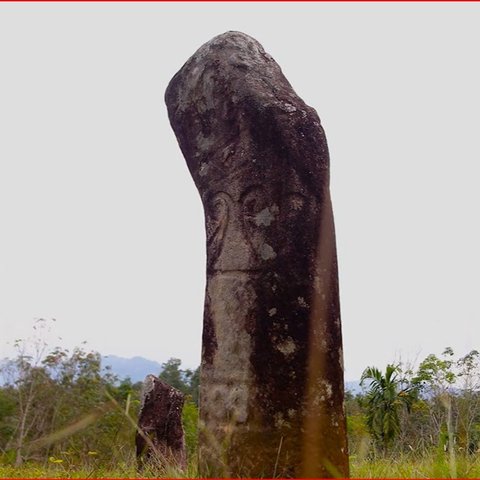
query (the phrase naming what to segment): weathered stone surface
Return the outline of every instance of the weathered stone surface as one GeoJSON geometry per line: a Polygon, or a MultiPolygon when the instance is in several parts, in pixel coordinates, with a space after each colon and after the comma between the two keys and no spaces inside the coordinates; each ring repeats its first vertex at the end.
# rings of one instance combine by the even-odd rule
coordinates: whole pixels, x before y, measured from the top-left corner
{"type": "Polygon", "coordinates": [[[253,38],[238,32],[228,32],[213,39],[201,47],[171,80],[165,95],[171,124],[204,204],[207,241],[207,279],[204,321],[200,397],[201,436],[200,441],[200,473],[205,476],[267,476],[324,477],[349,475],[343,402],[343,374],[337,268],[333,220],[329,190],[329,159],[326,139],[316,112],[297,96],[275,62],[253,38]]]}
{"type": "Polygon", "coordinates": [[[137,460],[140,468],[147,464],[155,468],[177,467],[178,468],[186,468],[186,453],[182,420],[182,412],[184,401],[184,394],[172,387],[153,375],[148,375],[144,382],[142,394],[142,402],[139,415],[138,427],[141,432],[136,433],[136,450],[137,460]]]}

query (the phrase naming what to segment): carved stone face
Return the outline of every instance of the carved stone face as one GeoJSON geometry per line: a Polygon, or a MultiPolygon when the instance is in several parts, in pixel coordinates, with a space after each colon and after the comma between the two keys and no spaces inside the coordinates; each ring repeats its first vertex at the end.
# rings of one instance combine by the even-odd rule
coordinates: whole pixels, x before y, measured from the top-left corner
{"type": "Polygon", "coordinates": [[[204,206],[207,241],[207,278],[204,319],[200,403],[200,418],[205,428],[199,442],[200,472],[209,476],[246,477],[266,477],[276,473],[287,477],[324,478],[333,474],[324,465],[333,465],[340,475],[348,476],[344,414],[342,409],[343,379],[338,353],[341,344],[334,232],[329,192],[329,160],[326,139],[317,114],[298,97],[276,63],[255,40],[238,32],[228,32],[202,46],[172,79],[166,93],[169,117],[204,206]],[[327,385],[332,394],[310,395],[316,385],[327,385]]]}
{"type": "Polygon", "coordinates": [[[271,268],[276,264],[286,260],[290,262],[302,255],[302,245],[305,240],[305,224],[311,223],[313,233],[316,204],[316,198],[309,195],[293,168],[288,170],[283,178],[274,175],[270,168],[262,173],[261,181],[245,182],[245,175],[241,178],[235,175],[208,190],[203,196],[205,210],[208,253],[207,263],[209,271],[231,272],[236,271],[260,271],[271,268]],[[295,234],[302,231],[302,237],[295,234]]]}

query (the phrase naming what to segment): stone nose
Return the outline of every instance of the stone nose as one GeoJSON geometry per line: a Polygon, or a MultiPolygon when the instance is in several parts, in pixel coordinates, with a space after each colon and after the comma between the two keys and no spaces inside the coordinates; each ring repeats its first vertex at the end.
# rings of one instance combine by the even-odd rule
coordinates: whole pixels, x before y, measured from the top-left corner
{"type": "Polygon", "coordinates": [[[250,242],[244,224],[243,213],[241,205],[237,202],[233,201],[229,203],[229,210],[221,247],[219,254],[212,268],[217,271],[242,271],[255,270],[261,267],[250,242]]]}

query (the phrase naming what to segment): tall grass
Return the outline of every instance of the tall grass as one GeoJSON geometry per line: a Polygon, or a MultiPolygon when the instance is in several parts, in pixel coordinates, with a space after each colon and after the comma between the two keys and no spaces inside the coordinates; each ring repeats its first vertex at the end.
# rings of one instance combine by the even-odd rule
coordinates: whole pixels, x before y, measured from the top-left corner
{"type": "MultiPolygon", "coordinates": [[[[370,460],[366,458],[360,459],[352,455],[350,459],[351,473],[351,477],[356,478],[452,478],[451,471],[451,467],[447,453],[440,456],[436,453],[427,455],[419,455],[413,453],[370,460]]],[[[480,457],[476,455],[474,456],[457,456],[456,463],[456,473],[458,478],[480,478],[480,457]]]]}
{"type": "MultiPolygon", "coordinates": [[[[196,459],[197,415],[196,410],[191,412],[187,418],[187,432],[192,437],[187,443],[190,451],[189,462],[185,470],[171,466],[166,462],[151,462],[144,465],[141,471],[138,469],[137,460],[135,456],[133,432],[139,430],[136,420],[130,416],[128,407],[123,407],[109,395],[108,396],[114,408],[121,411],[132,428],[132,443],[128,445],[122,444],[112,445],[109,458],[101,458],[105,455],[90,451],[82,456],[72,455],[68,452],[62,452],[56,457],[50,457],[44,461],[29,462],[19,467],[0,464],[0,478],[199,478],[196,459]]],[[[358,455],[350,455],[350,474],[352,478],[455,478],[480,478],[480,453],[472,455],[456,454],[455,463],[452,470],[451,459],[443,449],[432,450],[429,454],[421,454],[414,452],[398,454],[391,454],[385,457],[371,457],[372,452],[367,439],[357,447],[358,455]]]]}
{"type": "MultiPolygon", "coordinates": [[[[171,468],[165,470],[154,466],[146,467],[140,474],[137,470],[132,451],[130,457],[124,462],[111,462],[100,459],[96,462],[82,465],[73,465],[66,462],[56,463],[50,461],[45,464],[27,464],[19,468],[8,466],[0,466],[0,478],[143,478],[199,478],[195,459],[190,459],[189,465],[186,471],[171,468]]],[[[450,478],[450,469],[448,457],[444,455],[442,459],[436,453],[426,456],[421,456],[413,453],[399,456],[372,460],[366,458],[360,459],[352,455],[350,461],[352,478],[450,478]]],[[[478,454],[473,456],[458,456],[456,463],[457,474],[459,478],[480,478],[480,458],[478,454]]]]}
{"type": "Polygon", "coordinates": [[[132,450],[125,461],[103,460],[99,458],[97,462],[88,462],[81,464],[68,463],[64,461],[58,462],[59,459],[53,459],[48,462],[42,464],[33,462],[24,464],[20,467],[8,466],[0,466],[0,478],[198,478],[196,462],[193,458],[186,469],[178,469],[174,467],[166,467],[152,463],[143,467],[141,471],[138,470],[137,463],[132,450]]]}

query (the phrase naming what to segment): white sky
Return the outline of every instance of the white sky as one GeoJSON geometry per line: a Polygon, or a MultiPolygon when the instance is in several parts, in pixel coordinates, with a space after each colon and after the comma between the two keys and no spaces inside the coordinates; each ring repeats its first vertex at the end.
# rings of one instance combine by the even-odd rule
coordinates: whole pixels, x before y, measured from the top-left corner
{"type": "Polygon", "coordinates": [[[57,318],[55,332],[69,348],[85,340],[92,349],[123,356],[139,355],[162,362],[175,355],[191,368],[199,364],[205,272],[204,234],[202,205],[168,122],[163,96],[168,81],[194,51],[213,36],[228,30],[240,30],[256,38],[277,61],[299,95],[318,111],[327,134],[331,158],[332,192],[338,240],[346,379],[358,379],[365,366],[383,366],[397,358],[416,359],[451,345],[459,355],[479,346],[479,313],[480,232],[479,228],[480,116],[480,4],[279,3],[39,4],[0,4],[0,357],[11,354],[11,340],[29,335],[34,318],[57,318]]]}

